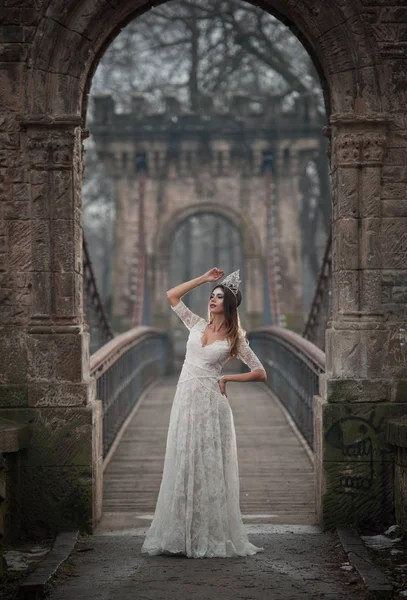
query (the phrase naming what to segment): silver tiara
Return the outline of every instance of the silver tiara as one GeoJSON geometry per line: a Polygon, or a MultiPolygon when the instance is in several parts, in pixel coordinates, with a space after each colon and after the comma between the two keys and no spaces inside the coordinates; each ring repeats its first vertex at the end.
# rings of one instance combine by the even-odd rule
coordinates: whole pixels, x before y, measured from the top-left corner
{"type": "Polygon", "coordinates": [[[227,276],[225,278],[221,283],[221,285],[223,285],[229,288],[234,294],[236,297],[239,287],[240,282],[241,284],[241,280],[239,275],[240,269],[236,270],[238,271],[233,272],[227,276]]]}

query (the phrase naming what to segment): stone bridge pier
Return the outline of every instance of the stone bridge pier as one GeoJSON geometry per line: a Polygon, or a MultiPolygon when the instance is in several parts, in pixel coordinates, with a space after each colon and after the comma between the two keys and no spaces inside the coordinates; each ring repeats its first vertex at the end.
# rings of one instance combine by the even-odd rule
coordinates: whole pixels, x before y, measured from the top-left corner
{"type": "MultiPolygon", "coordinates": [[[[406,187],[404,167],[398,164],[405,152],[399,145],[404,136],[399,127],[405,120],[389,112],[369,115],[333,114],[330,119],[332,131],[333,256],[332,313],[326,333],[327,369],[320,381],[320,396],[314,400],[314,423],[316,439],[316,492],[320,518],[327,527],[339,522],[384,521],[389,519],[393,509],[393,458],[386,443],[386,424],[389,418],[404,414],[406,406],[406,349],[403,323],[406,319],[407,281],[406,263],[407,237],[407,214],[403,198],[406,187]]],[[[379,99],[389,108],[397,102],[397,96],[383,96],[379,99]]]]}
{"type": "MultiPolygon", "coordinates": [[[[20,467],[23,486],[23,525],[29,532],[78,524],[84,529],[96,522],[101,514],[102,461],[101,456],[101,411],[89,373],[89,339],[82,308],[81,180],[87,94],[96,65],[112,37],[130,20],[157,3],[146,0],[4,0],[0,28],[0,197],[1,203],[0,266],[2,285],[0,353],[0,417],[30,424],[31,438],[20,467]]],[[[388,520],[392,509],[392,460],[384,439],[387,419],[406,413],[407,392],[405,328],[407,303],[407,169],[407,85],[405,81],[407,12],[397,0],[263,0],[257,3],[292,27],[310,53],[322,78],[330,129],[333,208],[333,310],[327,333],[327,371],[321,382],[320,397],[315,399],[316,489],[320,519],[327,528],[342,522],[361,522],[369,519],[388,520]]]]}

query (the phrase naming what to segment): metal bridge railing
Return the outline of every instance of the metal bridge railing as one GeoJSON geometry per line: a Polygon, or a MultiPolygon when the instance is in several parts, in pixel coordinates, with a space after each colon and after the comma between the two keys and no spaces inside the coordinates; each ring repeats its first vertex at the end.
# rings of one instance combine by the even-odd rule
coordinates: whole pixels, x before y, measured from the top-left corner
{"type": "Polygon", "coordinates": [[[84,304],[84,309],[86,320],[90,330],[90,353],[94,352],[106,343],[113,338],[113,333],[98,290],[86,241],[83,234],[83,282],[84,304]]]}
{"type": "Polygon", "coordinates": [[[305,339],[309,340],[323,350],[325,349],[325,332],[327,324],[331,314],[332,306],[332,297],[331,293],[332,277],[332,238],[330,233],[328,238],[321,269],[315,293],[303,335],[305,339]]]}
{"type": "Polygon", "coordinates": [[[248,337],[252,348],[262,362],[267,372],[268,377],[266,383],[286,408],[309,445],[313,450],[313,396],[318,394],[319,375],[325,371],[325,354],[312,343],[292,331],[278,327],[264,327],[249,332],[248,337]]]}
{"type": "Polygon", "coordinates": [[[161,376],[169,372],[172,353],[169,337],[163,332],[157,329],[139,326],[115,337],[91,356],[91,374],[96,378],[97,386],[97,398],[102,401],[103,409],[103,458],[107,454],[121,426],[139,399],[141,394],[148,385],[161,376]]]}

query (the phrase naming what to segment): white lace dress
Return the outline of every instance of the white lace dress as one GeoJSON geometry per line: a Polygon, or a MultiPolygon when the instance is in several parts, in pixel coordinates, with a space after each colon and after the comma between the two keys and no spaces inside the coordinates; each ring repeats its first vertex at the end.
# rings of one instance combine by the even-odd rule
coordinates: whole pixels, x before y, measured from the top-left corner
{"type": "MultiPolygon", "coordinates": [[[[264,550],[249,542],[241,516],[239,500],[239,479],[237,453],[233,415],[227,398],[220,393],[218,382],[222,368],[230,358],[228,341],[218,340],[203,347],[201,343],[203,333],[209,322],[191,312],[181,300],[173,309],[190,331],[187,343],[185,359],[176,389],[171,411],[162,479],[154,517],[141,551],[150,555],[174,553],[194,558],[248,556],[264,550]]],[[[243,337],[239,342],[239,358],[252,370],[264,367],[243,337]]]]}

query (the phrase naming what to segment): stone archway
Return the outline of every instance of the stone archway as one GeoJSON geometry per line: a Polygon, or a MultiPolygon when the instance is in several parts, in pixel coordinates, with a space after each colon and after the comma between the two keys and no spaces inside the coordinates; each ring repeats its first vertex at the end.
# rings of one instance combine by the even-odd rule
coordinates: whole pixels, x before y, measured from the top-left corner
{"type": "MultiPolygon", "coordinates": [[[[101,458],[97,448],[100,415],[89,376],[89,339],[84,327],[82,303],[81,204],[82,137],[86,134],[84,118],[91,76],[104,50],[123,25],[157,3],[146,0],[116,0],[108,2],[89,0],[49,0],[29,9],[4,8],[2,45],[1,180],[4,222],[1,261],[6,290],[2,308],[1,368],[2,416],[33,421],[33,440],[24,468],[27,497],[37,496],[23,511],[26,527],[32,527],[40,520],[54,524],[61,521],[61,506],[66,506],[74,493],[84,499],[83,513],[89,514],[89,491],[100,488],[101,458]],[[57,490],[61,501],[50,506],[41,502],[41,490],[46,487],[57,490]],[[76,444],[60,444],[68,422],[76,444]],[[66,483],[60,488],[61,472],[66,483]]],[[[325,93],[332,140],[331,163],[333,187],[333,315],[327,334],[327,371],[321,382],[321,398],[316,401],[316,472],[320,516],[329,527],[352,516],[356,523],[368,514],[388,515],[391,477],[379,481],[370,492],[355,499],[341,474],[352,466],[345,460],[346,448],[358,441],[356,432],[344,425],[343,413],[361,418],[373,414],[379,424],[392,415],[404,413],[406,353],[399,340],[399,325],[405,322],[407,301],[405,186],[407,89],[404,83],[406,49],[401,37],[407,16],[403,9],[392,5],[386,8],[385,24],[379,3],[351,0],[265,0],[255,3],[279,17],[301,38],[318,68],[325,93]],[[333,425],[339,424],[342,438],[332,436],[333,425]]],[[[382,456],[383,425],[375,429],[380,450],[374,458],[377,469],[390,473],[390,464],[382,456]]],[[[94,492],[94,522],[101,516],[94,492]]]]}
{"type": "Polygon", "coordinates": [[[170,254],[170,248],[175,232],[183,222],[193,216],[209,213],[220,216],[229,221],[242,234],[244,265],[244,271],[247,275],[247,284],[253,289],[258,290],[258,294],[247,299],[247,319],[248,327],[252,328],[261,324],[261,320],[263,311],[264,259],[261,241],[261,232],[257,231],[255,226],[248,217],[244,217],[236,210],[230,206],[208,202],[204,202],[199,204],[187,206],[172,213],[165,221],[161,223],[155,235],[156,240],[152,263],[156,266],[152,276],[154,292],[154,301],[155,321],[160,327],[167,328],[168,324],[168,304],[162,291],[168,288],[168,277],[170,254]]]}

